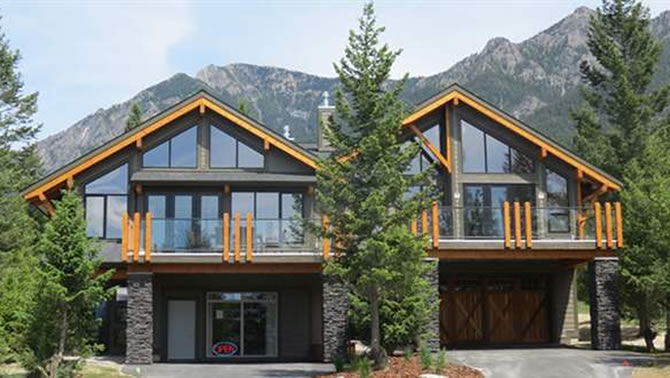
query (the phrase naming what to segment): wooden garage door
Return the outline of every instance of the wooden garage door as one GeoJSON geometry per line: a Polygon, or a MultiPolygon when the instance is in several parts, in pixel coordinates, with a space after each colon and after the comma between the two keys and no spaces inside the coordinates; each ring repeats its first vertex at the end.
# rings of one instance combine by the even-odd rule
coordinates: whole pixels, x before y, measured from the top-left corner
{"type": "Polygon", "coordinates": [[[549,341],[549,321],[547,280],[543,277],[505,277],[501,278],[462,278],[450,280],[442,286],[440,319],[441,339],[442,344],[500,344],[523,343],[544,343],[549,341]]]}

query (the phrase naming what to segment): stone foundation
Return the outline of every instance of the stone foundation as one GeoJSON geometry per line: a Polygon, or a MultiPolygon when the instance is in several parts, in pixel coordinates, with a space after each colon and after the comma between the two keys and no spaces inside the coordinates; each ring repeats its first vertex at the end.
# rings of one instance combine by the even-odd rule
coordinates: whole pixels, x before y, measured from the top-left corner
{"type": "Polygon", "coordinates": [[[601,350],[611,350],[620,349],[621,345],[621,338],[620,323],[617,299],[617,278],[618,258],[596,258],[589,263],[590,303],[591,327],[591,341],[592,349],[601,350]]]}
{"type": "Polygon", "coordinates": [[[153,361],[153,292],[152,285],[153,275],[150,273],[130,273],[128,276],[128,292],[127,315],[126,342],[126,363],[131,364],[151,364],[153,361]]]}
{"type": "Polygon", "coordinates": [[[336,278],[328,276],[323,276],[323,358],[324,362],[332,362],[339,356],[346,357],[349,332],[348,331],[348,312],[350,304],[349,297],[349,292],[344,284],[340,283],[336,278]]]}
{"type": "Polygon", "coordinates": [[[435,302],[433,313],[429,320],[427,327],[426,346],[433,351],[438,351],[440,347],[440,307],[439,302],[440,298],[439,293],[439,263],[437,259],[427,259],[425,263],[431,265],[431,269],[426,273],[424,277],[429,283],[431,292],[433,293],[435,302]]]}

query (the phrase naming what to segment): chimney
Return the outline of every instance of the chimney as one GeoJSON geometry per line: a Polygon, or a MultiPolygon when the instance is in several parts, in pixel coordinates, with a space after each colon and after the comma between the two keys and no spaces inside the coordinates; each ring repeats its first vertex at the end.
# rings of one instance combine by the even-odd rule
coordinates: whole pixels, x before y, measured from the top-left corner
{"type": "Polygon", "coordinates": [[[324,133],[324,129],[329,127],[332,124],[335,110],[335,107],[329,104],[329,93],[324,90],[323,95],[323,102],[318,108],[318,115],[317,119],[318,123],[317,130],[317,147],[319,151],[324,151],[331,150],[330,143],[324,133]]]}

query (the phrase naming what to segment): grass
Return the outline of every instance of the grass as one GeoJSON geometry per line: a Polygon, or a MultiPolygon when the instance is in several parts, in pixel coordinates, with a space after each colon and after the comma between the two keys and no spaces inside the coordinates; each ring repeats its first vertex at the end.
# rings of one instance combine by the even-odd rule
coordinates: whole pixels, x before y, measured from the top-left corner
{"type": "MultiPolygon", "coordinates": [[[[87,363],[84,367],[81,373],[83,378],[127,378],[132,376],[124,374],[120,371],[120,366],[115,364],[109,364],[87,363]]],[[[16,364],[8,364],[0,365],[0,378],[24,378],[27,376],[27,372],[18,365],[16,364]]]]}
{"type": "Polygon", "coordinates": [[[584,301],[578,300],[577,303],[577,308],[578,314],[590,314],[590,308],[588,303],[584,301]]]}
{"type": "Polygon", "coordinates": [[[652,365],[646,366],[636,367],[633,371],[632,378],[653,378],[670,377],[670,355],[667,353],[663,353],[662,356],[657,357],[652,365]]]}

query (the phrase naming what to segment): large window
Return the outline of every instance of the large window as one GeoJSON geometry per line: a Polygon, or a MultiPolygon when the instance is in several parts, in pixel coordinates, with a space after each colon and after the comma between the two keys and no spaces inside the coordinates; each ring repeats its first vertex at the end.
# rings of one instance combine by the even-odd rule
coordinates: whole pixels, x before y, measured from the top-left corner
{"type": "Polygon", "coordinates": [[[123,212],[127,211],[128,169],[128,164],[124,164],[108,173],[86,184],[85,189],[85,201],[87,228],[87,236],[94,237],[109,239],[117,239],[121,237],[121,219],[123,212]]]}
{"type": "Polygon", "coordinates": [[[224,132],[214,125],[210,125],[210,167],[215,168],[263,168],[264,164],[264,158],[263,154],[257,151],[246,144],[236,139],[230,135],[224,132]]]}
{"type": "Polygon", "coordinates": [[[207,357],[222,358],[244,356],[276,356],[278,352],[277,344],[278,340],[278,322],[277,293],[273,292],[215,292],[207,294],[207,357]]]}
{"type": "Polygon", "coordinates": [[[535,171],[535,165],[533,160],[502,142],[465,121],[461,121],[461,141],[463,156],[463,172],[468,173],[531,173],[535,171]]]}
{"type": "Polygon", "coordinates": [[[547,212],[547,216],[548,232],[553,233],[570,233],[570,228],[569,204],[568,189],[568,180],[550,169],[546,169],[547,212]]]}
{"type": "Polygon", "coordinates": [[[534,189],[532,185],[491,185],[469,184],[464,186],[464,228],[465,236],[472,237],[502,237],[504,232],[503,221],[503,205],[506,200],[511,203],[518,202],[522,203],[529,201],[531,205],[535,203],[534,198],[534,189]]]}
{"type": "Polygon", "coordinates": [[[195,168],[197,163],[197,127],[193,126],[168,140],[149,150],[143,154],[143,166],[150,168],[163,168],[167,167],[176,168],[195,168]]]}
{"type": "Polygon", "coordinates": [[[231,205],[232,216],[239,212],[243,219],[250,212],[254,220],[254,240],[262,245],[285,244],[299,244],[303,242],[303,234],[300,220],[303,216],[303,197],[301,193],[287,192],[232,192],[231,205]]]}

